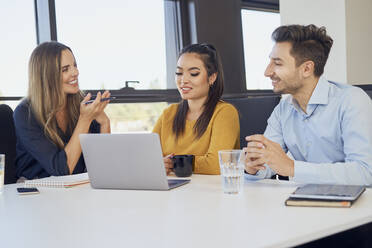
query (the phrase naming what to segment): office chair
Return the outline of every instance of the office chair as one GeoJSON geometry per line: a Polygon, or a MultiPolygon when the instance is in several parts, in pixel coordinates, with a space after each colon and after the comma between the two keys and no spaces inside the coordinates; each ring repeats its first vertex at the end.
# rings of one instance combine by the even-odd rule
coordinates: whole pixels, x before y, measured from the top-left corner
{"type": "Polygon", "coordinates": [[[371,99],[372,97],[372,84],[369,84],[365,85],[353,85],[362,89],[368,94],[371,99]]]}
{"type": "MultiPolygon", "coordinates": [[[[276,95],[272,96],[265,96],[229,99],[223,99],[234,105],[237,109],[239,113],[240,125],[240,145],[242,148],[246,146],[247,142],[246,143],[245,137],[250,135],[257,134],[263,134],[265,130],[267,125],[267,121],[274,109],[280,101],[281,97],[280,95],[276,95]]],[[[277,175],[273,175],[271,179],[288,180],[288,177],[277,175]]]]}
{"type": "Polygon", "coordinates": [[[245,137],[250,135],[257,134],[263,134],[265,130],[267,125],[267,121],[275,107],[280,101],[280,95],[275,95],[273,96],[258,96],[242,98],[236,98],[224,99],[225,101],[230,103],[234,105],[238,111],[239,115],[240,123],[240,146],[245,147],[247,142],[245,141],[245,137]]]}
{"type": "Polygon", "coordinates": [[[15,128],[13,118],[13,111],[9,106],[5,104],[1,104],[0,107],[0,154],[5,154],[5,179],[4,177],[5,184],[15,183],[17,180],[15,167],[16,147],[16,139],[15,128]]]}

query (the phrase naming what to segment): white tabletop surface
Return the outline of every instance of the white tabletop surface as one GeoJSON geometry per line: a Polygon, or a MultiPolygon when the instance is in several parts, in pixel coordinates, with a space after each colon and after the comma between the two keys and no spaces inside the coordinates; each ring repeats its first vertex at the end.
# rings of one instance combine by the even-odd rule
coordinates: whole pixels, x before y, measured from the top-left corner
{"type": "Polygon", "coordinates": [[[301,244],[361,225],[372,221],[372,191],[368,188],[351,208],[330,208],[286,207],[283,202],[296,187],[294,183],[283,181],[269,180],[246,182],[242,193],[238,195],[230,195],[222,193],[220,176],[193,175],[190,184],[168,191],[94,190],[88,184],[67,189],[39,188],[40,195],[17,196],[16,190],[17,184],[6,185],[4,191],[0,196],[0,247],[56,247],[189,247],[287,247],[301,244]]]}

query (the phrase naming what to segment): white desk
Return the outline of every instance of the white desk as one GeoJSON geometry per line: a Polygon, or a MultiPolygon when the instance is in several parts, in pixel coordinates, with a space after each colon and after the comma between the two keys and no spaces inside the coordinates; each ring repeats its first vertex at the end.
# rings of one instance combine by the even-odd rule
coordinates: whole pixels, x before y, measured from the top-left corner
{"type": "Polygon", "coordinates": [[[56,247],[90,247],[215,247],[287,247],[301,244],[364,224],[372,221],[372,190],[368,189],[352,207],[347,209],[286,207],[284,202],[290,192],[294,190],[296,185],[286,182],[267,180],[259,182],[246,182],[243,195],[226,195],[221,192],[220,176],[211,176],[193,175],[191,184],[169,191],[136,191],[114,190],[92,190],[89,184],[68,189],[39,188],[41,193],[37,195],[20,196],[16,194],[16,185],[6,185],[4,193],[0,197],[0,246],[9,248],[14,247],[56,247]]]}

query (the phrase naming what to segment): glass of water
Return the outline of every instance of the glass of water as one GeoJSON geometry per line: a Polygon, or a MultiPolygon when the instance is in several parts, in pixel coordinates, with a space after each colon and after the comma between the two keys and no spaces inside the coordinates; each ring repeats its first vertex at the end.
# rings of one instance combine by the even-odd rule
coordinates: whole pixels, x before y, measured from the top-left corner
{"type": "Polygon", "coordinates": [[[223,190],[224,193],[231,194],[236,194],[240,192],[243,186],[244,180],[244,152],[241,150],[222,150],[218,152],[219,156],[219,160],[221,175],[223,190]]]}
{"type": "Polygon", "coordinates": [[[0,193],[2,193],[4,188],[4,181],[5,165],[5,154],[0,154],[0,193]]]}

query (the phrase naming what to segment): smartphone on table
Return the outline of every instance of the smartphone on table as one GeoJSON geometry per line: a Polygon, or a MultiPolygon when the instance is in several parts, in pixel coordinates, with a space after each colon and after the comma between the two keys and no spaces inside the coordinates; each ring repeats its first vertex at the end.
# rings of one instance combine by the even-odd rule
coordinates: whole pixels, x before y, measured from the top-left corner
{"type": "Polygon", "coordinates": [[[36,194],[40,193],[38,189],[33,187],[31,188],[30,188],[21,187],[17,188],[17,191],[19,195],[25,195],[36,194]]]}

